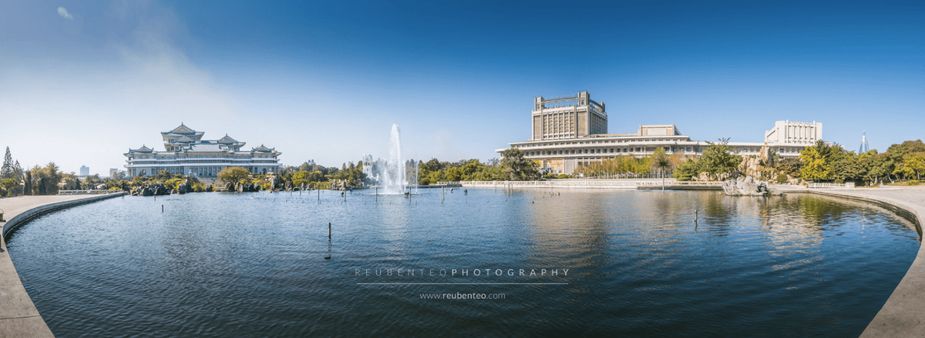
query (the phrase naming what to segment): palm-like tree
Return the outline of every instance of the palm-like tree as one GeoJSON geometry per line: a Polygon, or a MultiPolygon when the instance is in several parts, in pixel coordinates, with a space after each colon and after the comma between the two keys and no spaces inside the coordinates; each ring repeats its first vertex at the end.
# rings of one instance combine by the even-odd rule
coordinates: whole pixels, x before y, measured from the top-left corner
{"type": "Polygon", "coordinates": [[[653,164],[658,170],[658,172],[662,179],[662,190],[666,189],[665,188],[665,179],[664,170],[670,167],[670,160],[664,148],[660,147],[656,148],[652,155],[653,160],[653,164]]]}

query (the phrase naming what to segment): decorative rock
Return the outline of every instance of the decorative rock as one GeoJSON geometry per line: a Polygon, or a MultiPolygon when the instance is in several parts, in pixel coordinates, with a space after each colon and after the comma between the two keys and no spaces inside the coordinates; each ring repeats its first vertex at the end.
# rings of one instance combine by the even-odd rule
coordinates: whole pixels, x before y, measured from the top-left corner
{"type": "Polygon", "coordinates": [[[767,183],[756,180],[750,176],[741,176],[735,179],[731,179],[724,181],[722,186],[726,195],[733,196],[764,196],[769,193],[767,183]]]}

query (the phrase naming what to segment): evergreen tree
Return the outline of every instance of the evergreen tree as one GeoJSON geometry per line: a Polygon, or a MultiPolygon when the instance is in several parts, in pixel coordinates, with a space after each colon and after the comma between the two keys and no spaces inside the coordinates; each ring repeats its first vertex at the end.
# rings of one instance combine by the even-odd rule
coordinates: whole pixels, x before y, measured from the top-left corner
{"type": "Polygon", "coordinates": [[[534,180],[540,177],[536,162],[525,158],[522,151],[516,148],[510,148],[502,152],[502,159],[500,165],[506,179],[515,181],[534,180]]]}
{"type": "Polygon", "coordinates": [[[1,168],[0,166],[0,178],[13,178],[13,167],[14,165],[9,147],[7,145],[6,149],[3,163],[1,168]]]}

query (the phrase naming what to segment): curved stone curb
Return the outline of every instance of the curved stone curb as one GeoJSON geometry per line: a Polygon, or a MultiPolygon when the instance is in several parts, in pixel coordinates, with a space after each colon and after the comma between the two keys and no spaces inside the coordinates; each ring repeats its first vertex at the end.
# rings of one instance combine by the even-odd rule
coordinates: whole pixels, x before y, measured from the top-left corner
{"type": "MultiPolygon", "coordinates": [[[[0,337],[54,337],[52,333],[35,307],[23,285],[9,255],[8,251],[0,252],[0,337]]],[[[76,206],[125,195],[121,192],[84,198],[71,196],[66,200],[43,204],[18,212],[14,211],[6,216],[12,216],[3,226],[0,236],[0,248],[5,247],[5,240],[20,226],[43,215],[56,211],[76,206]]]]}
{"type": "MultiPolygon", "coordinates": [[[[905,274],[886,302],[862,333],[860,337],[925,337],[925,246],[920,246],[914,260],[905,274]]],[[[809,190],[791,191],[797,193],[806,192],[815,194],[845,198],[867,202],[881,206],[912,222],[915,226],[921,242],[922,236],[922,221],[925,214],[925,189],[911,188],[901,188],[899,189],[862,189],[840,190],[809,190]]]]}
{"type": "Polygon", "coordinates": [[[3,225],[2,235],[5,239],[9,237],[17,227],[43,215],[56,211],[77,206],[124,195],[124,191],[105,195],[97,195],[93,197],[82,199],[57,202],[38,206],[23,212],[15,216],[3,225]]]}

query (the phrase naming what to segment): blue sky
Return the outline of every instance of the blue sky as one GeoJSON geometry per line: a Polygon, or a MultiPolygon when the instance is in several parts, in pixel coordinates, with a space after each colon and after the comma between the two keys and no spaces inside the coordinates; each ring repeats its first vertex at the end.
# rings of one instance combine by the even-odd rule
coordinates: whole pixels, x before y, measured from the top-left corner
{"type": "Polygon", "coordinates": [[[277,146],[286,165],[312,159],[331,166],[369,154],[385,156],[390,125],[397,122],[403,130],[403,148],[412,158],[495,158],[494,150],[529,137],[529,116],[533,96],[566,96],[587,89],[595,100],[607,102],[611,132],[630,132],[643,123],[675,123],[686,135],[706,141],[726,137],[741,141],[759,141],[775,119],[822,120],[825,138],[856,150],[862,131],[866,131],[874,148],[925,136],[925,1],[650,1],[637,0],[596,2],[486,1],[295,1],[291,2],[223,1],[102,2],[72,1],[0,1],[0,146],[10,145],[16,157],[29,166],[54,160],[69,172],[84,164],[101,173],[123,164],[122,152],[142,144],[161,146],[159,133],[183,122],[217,139],[226,133],[254,145],[277,146]]]}

